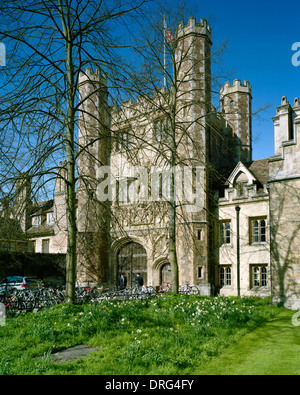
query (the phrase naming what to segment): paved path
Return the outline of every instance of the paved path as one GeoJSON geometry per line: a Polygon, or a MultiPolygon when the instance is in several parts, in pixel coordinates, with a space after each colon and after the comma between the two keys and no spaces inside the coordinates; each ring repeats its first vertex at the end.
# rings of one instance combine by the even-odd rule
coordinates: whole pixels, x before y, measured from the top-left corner
{"type": "MultiPolygon", "coordinates": [[[[276,317],[265,325],[244,336],[241,340],[224,351],[217,359],[210,362],[200,371],[194,374],[207,375],[211,374],[220,375],[241,375],[245,374],[256,375],[300,375],[300,326],[294,326],[292,323],[292,317],[297,311],[285,310],[276,317]]],[[[300,317],[298,317],[298,324],[300,321],[300,317]]]]}
{"type": "Polygon", "coordinates": [[[57,353],[51,355],[50,358],[53,362],[62,363],[66,362],[70,362],[76,359],[85,357],[89,354],[98,350],[97,348],[92,348],[86,345],[79,345],[72,347],[57,353]]]}

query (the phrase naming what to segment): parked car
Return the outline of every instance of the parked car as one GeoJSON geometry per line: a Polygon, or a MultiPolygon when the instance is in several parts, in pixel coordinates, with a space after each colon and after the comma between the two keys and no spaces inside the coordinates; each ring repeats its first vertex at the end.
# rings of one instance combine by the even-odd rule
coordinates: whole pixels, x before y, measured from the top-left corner
{"type": "Polygon", "coordinates": [[[42,280],[36,277],[32,276],[9,276],[4,279],[0,281],[0,295],[3,294],[8,293],[15,289],[20,290],[36,288],[39,288],[44,286],[44,284],[42,280]]]}

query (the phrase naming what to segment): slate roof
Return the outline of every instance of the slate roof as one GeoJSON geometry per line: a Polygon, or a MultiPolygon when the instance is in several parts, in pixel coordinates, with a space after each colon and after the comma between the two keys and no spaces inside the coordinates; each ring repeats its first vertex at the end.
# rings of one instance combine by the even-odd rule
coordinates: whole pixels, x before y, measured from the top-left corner
{"type": "Polygon", "coordinates": [[[264,185],[269,181],[269,158],[264,158],[266,159],[262,159],[254,161],[251,164],[248,168],[261,184],[264,185]]]}
{"type": "Polygon", "coordinates": [[[43,217],[41,218],[42,222],[41,224],[37,226],[31,226],[26,232],[27,236],[29,237],[50,236],[54,235],[54,224],[47,224],[46,221],[46,214],[53,211],[53,205],[54,201],[52,200],[47,200],[49,201],[44,201],[36,203],[33,207],[31,217],[39,215],[43,217]]]}

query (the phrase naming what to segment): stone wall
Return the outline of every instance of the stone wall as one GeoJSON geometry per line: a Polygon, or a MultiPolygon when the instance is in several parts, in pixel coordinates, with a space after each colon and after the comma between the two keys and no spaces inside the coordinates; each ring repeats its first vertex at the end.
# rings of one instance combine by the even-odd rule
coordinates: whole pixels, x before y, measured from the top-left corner
{"type": "Polygon", "coordinates": [[[300,179],[294,179],[270,183],[270,193],[271,197],[270,202],[271,230],[271,256],[273,284],[272,294],[274,302],[279,302],[289,308],[300,309],[300,207],[300,179]]]}

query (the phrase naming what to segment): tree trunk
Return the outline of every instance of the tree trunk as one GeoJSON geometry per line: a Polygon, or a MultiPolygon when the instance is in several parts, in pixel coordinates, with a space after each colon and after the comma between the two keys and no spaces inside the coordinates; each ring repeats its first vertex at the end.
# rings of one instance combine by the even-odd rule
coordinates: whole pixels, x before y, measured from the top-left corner
{"type": "Polygon", "coordinates": [[[179,287],[178,264],[176,246],[176,202],[175,179],[175,170],[177,153],[176,140],[176,67],[174,54],[172,52],[173,80],[172,92],[171,125],[170,148],[171,157],[170,166],[171,170],[170,179],[170,197],[169,206],[170,204],[169,213],[169,256],[171,268],[172,276],[172,292],[178,293],[179,287]]]}
{"type": "Polygon", "coordinates": [[[59,0],[60,15],[63,28],[66,48],[66,61],[67,83],[67,121],[66,130],[67,128],[66,141],[67,171],[67,194],[66,198],[67,220],[67,248],[66,271],[66,302],[71,303],[75,303],[76,266],[77,264],[77,236],[76,213],[76,185],[75,168],[76,164],[74,148],[75,148],[75,96],[76,88],[74,75],[73,52],[70,21],[69,14],[69,7],[67,7],[64,13],[62,2],[63,1],[59,0]]]}

